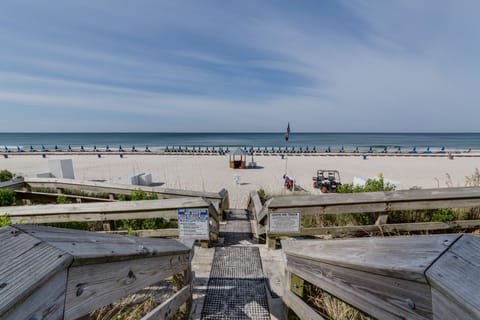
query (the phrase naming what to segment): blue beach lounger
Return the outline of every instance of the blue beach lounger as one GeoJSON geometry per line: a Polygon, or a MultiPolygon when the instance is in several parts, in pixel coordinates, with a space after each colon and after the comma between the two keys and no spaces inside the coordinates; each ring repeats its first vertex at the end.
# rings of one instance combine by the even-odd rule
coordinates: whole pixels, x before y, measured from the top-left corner
{"type": "Polygon", "coordinates": [[[415,145],[410,152],[409,150],[409,153],[413,154],[417,153],[415,145]]]}
{"type": "Polygon", "coordinates": [[[387,146],[385,146],[383,150],[383,153],[388,153],[387,146]]]}
{"type": "Polygon", "coordinates": [[[4,146],[4,152],[8,153],[9,151],[7,147],[8,146],[4,146]]]}
{"type": "Polygon", "coordinates": [[[33,146],[30,146],[30,150],[28,151],[32,152],[36,152],[37,150],[34,149],[33,146]]]}
{"type": "Polygon", "coordinates": [[[360,147],[356,146],[354,151],[353,152],[355,153],[359,153],[359,148],[360,147]]]}
{"type": "Polygon", "coordinates": [[[396,153],[401,153],[402,151],[401,152],[401,147],[399,146],[396,151],[396,153]]]}
{"type": "Polygon", "coordinates": [[[107,146],[106,144],[106,150],[104,151],[110,152],[111,151],[108,144],[107,146]]]}
{"type": "Polygon", "coordinates": [[[426,154],[430,154],[433,152],[431,151],[429,146],[427,146],[426,150],[423,152],[426,154]]]}
{"type": "Polygon", "coordinates": [[[70,145],[69,144],[68,147],[68,151],[70,151],[71,153],[72,149],[70,145]]]}
{"type": "Polygon", "coordinates": [[[369,153],[373,153],[373,149],[371,145],[368,151],[369,153]]]}
{"type": "Polygon", "coordinates": [[[148,146],[149,145],[146,145],[145,152],[150,152],[150,150],[148,146]]]}
{"type": "Polygon", "coordinates": [[[440,153],[445,153],[446,152],[445,147],[446,146],[442,146],[439,152],[440,153]]]}
{"type": "Polygon", "coordinates": [[[81,145],[80,150],[82,152],[86,151],[85,150],[83,145],[81,145]]]}

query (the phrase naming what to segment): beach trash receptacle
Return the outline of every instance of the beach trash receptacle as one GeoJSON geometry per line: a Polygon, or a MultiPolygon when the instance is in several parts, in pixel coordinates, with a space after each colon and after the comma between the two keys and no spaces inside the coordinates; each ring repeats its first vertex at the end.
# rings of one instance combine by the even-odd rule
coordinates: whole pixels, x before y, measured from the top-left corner
{"type": "Polygon", "coordinates": [[[285,155],[283,153],[281,156],[281,159],[284,159],[285,157],[285,155]]]}
{"type": "Polygon", "coordinates": [[[233,177],[233,181],[234,185],[238,185],[236,186],[240,185],[240,175],[234,175],[233,177]]]}
{"type": "Polygon", "coordinates": [[[97,154],[97,157],[100,158],[101,158],[101,154],[97,154]]]}
{"type": "Polygon", "coordinates": [[[365,153],[363,156],[363,160],[367,160],[367,155],[365,153]]]}
{"type": "Polygon", "coordinates": [[[42,158],[46,158],[46,154],[43,153],[42,156],[42,158]]]}

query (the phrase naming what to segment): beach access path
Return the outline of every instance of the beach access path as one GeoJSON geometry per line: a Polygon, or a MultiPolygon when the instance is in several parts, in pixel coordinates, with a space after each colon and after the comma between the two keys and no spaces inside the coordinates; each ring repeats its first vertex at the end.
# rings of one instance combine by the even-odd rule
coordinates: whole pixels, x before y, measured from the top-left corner
{"type": "Polygon", "coordinates": [[[279,270],[283,270],[284,263],[281,257],[281,251],[267,250],[265,246],[256,244],[252,236],[250,219],[246,210],[230,210],[227,215],[227,220],[221,225],[220,232],[221,243],[213,248],[196,248],[192,268],[195,276],[194,285],[194,300],[190,319],[255,319],[262,320],[282,318],[283,306],[280,298],[283,278],[279,270]]]}

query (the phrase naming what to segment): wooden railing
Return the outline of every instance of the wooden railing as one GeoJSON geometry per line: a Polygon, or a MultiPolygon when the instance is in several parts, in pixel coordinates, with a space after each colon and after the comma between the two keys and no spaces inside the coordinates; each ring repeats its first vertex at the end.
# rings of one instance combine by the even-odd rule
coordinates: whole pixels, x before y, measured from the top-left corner
{"type": "Polygon", "coordinates": [[[101,307],[113,303],[121,298],[172,276],[183,274],[183,287],[144,317],[143,320],[156,319],[169,319],[176,313],[179,307],[192,299],[191,266],[193,251],[192,242],[169,239],[152,239],[101,234],[83,231],[26,225],[13,225],[8,227],[0,228],[0,257],[0,319],[75,319],[80,318],[101,307]]]}
{"type": "MultiPolygon", "coordinates": [[[[480,319],[480,303],[478,269],[480,262],[480,237],[458,234],[446,235],[326,240],[282,240],[282,248],[287,259],[285,288],[283,297],[285,305],[302,319],[327,319],[328,306],[322,305],[319,290],[306,290],[313,287],[343,301],[366,314],[378,319],[480,319]],[[311,301],[317,301],[315,308],[311,301]]],[[[331,298],[322,300],[332,302],[331,298]]]]}
{"type": "Polygon", "coordinates": [[[71,195],[67,194],[65,196],[73,199],[79,202],[89,202],[93,199],[100,199],[97,201],[107,201],[100,198],[94,194],[100,194],[107,195],[110,200],[117,199],[119,195],[126,196],[130,196],[133,191],[140,190],[150,193],[156,193],[159,199],[194,197],[200,197],[208,199],[216,208],[221,217],[224,211],[229,208],[229,199],[227,190],[223,189],[217,193],[213,192],[205,192],[184,190],[156,187],[151,187],[101,182],[97,182],[67,179],[45,178],[24,178],[21,183],[12,184],[11,188],[18,190],[16,195],[21,198],[35,197],[39,201],[43,196],[47,200],[51,200],[52,195],[44,192],[32,192],[32,189],[53,189],[59,194],[76,192],[80,194],[92,194],[92,196],[71,195]]]}
{"type": "MultiPolygon", "coordinates": [[[[210,236],[210,241],[214,242],[218,240],[219,225],[219,216],[216,209],[210,202],[205,199],[199,198],[170,198],[172,199],[132,201],[63,204],[27,206],[0,207],[0,215],[7,214],[12,223],[42,224],[47,223],[70,222],[86,222],[101,221],[106,222],[127,219],[138,219],[161,218],[167,220],[178,219],[178,209],[207,209],[209,214],[210,236]]],[[[158,229],[156,230],[133,230],[129,232],[136,235],[155,237],[167,237],[178,236],[178,229],[158,229]]]]}
{"type": "Polygon", "coordinates": [[[258,239],[267,238],[269,248],[274,248],[277,238],[284,236],[330,235],[335,236],[350,234],[387,233],[445,230],[454,229],[467,229],[480,227],[480,220],[461,220],[441,222],[397,223],[387,223],[388,215],[394,211],[411,210],[420,210],[450,208],[471,208],[480,207],[480,187],[470,187],[466,188],[451,188],[408,190],[385,192],[355,193],[349,194],[329,194],[314,196],[300,196],[278,197],[269,200],[262,208],[258,203],[256,191],[251,193],[249,207],[255,218],[257,226],[256,230],[258,239]],[[303,216],[314,216],[348,214],[357,215],[376,212],[380,214],[375,224],[365,225],[318,227],[310,227],[302,225],[303,216]],[[271,225],[272,214],[277,216],[281,214],[290,214],[298,220],[298,230],[287,230],[283,231],[276,225],[271,225]]]}

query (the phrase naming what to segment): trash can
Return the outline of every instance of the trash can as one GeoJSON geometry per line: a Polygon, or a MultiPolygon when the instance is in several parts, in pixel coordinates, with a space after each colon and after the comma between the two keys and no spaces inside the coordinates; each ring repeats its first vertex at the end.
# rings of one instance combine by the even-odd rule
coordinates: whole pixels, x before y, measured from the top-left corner
{"type": "Polygon", "coordinates": [[[367,155],[365,153],[363,156],[363,160],[367,160],[367,155]]]}

